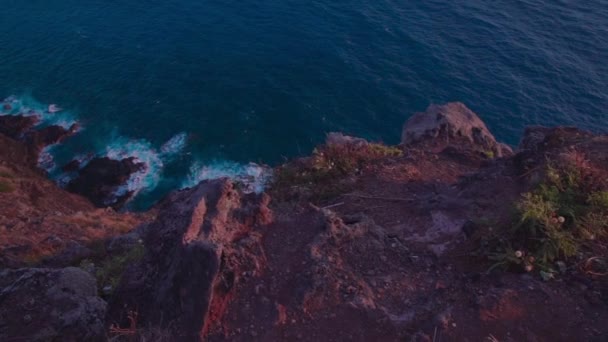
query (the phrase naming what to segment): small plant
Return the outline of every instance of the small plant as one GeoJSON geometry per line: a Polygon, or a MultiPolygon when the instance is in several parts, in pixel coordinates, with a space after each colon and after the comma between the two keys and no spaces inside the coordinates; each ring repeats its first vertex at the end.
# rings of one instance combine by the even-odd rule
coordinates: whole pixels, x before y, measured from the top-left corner
{"type": "Polygon", "coordinates": [[[14,177],[11,173],[4,171],[0,171],[0,177],[3,178],[12,178],[14,177]]]}
{"type": "Polygon", "coordinates": [[[364,169],[373,166],[375,162],[385,158],[401,157],[404,153],[398,148],[375,143],[371,143],[357,146],[341,145],[326,145],[314,150],[312,156],[306,159],[289,163],[278,168],[275,172],[273,186],[274,197],[282,198],[286,190],[293,189],[308,196],[313,201],[323,200],[331,198],[348,191],[353,185],[348,182],[350,176],[360,174],[364,169]]]}
{"type": "Polygon", "coordinates": [[[14,186],[10,183],[5,181],[0,180],[0,193],[9,193],[14,191],[15,190],[14,186]]]}
{"type": "Polygon", "coordinates": [[[539,270],[543,279],[551,279],[555,273],[553,266],[580,253],[582,243],[608,237],[608,196],[607,191],[599,189],[596,180],[585,173],[585,169],[568,166],[560,169],[548,165],[545,180],[532,191],[524,194],[516,206],[516,218],[511,228],[501,238],[494,241],[495,252],[489,253],[488,258],[497,262],[492,267],[518,268],[526,271],[539,270]]]}
{"type": "Polygon", "coordinates": [[[484,156],[488,159],[494,159],[495,157],[495,153],[493,151],[489,150],[484,150],[483,152],[484,156]]]}
{"type": "MultiPolygon", "coordinates": [[[[115,289],[120,281],[125,270],[128,265],[136,262],[142,259],[145,253],[145,249],[142,243],[138,243],[130,250],[124,253],[112,256],[102,261],[100,265],[95,272],[98,284],[101,288],[108,286],[113,290],[115,289]]],[[[87,264],[87,259],[81,263],[81,267],[87,264]]]]}

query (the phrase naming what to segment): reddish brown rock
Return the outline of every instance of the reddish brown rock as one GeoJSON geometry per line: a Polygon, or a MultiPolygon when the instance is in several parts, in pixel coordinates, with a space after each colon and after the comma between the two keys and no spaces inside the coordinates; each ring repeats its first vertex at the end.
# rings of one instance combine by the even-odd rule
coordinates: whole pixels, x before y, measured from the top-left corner
{"type": "Polygon", "coordinates": [[[147,253],[143,260],[130,269],[127,273],[111,304],[109,318],[110,322],[123,323],[130,310],[137,311],[141,325],[161,326],[172,331],[176,340],[200,340],[210,322],[221,318],[222,304],[241,276],[240,267],[256,263],[260,256],[242,253],[243,244],[256,243],[256,236],[251,230],[268,222],[271,216],[267,208],[268,200],[265,196],[245,196],[237,190],[231,182],[225,179],[201,183],[193,188],[172,194],[160,205],[158,219],[146,228],[145,244],[147,253]]]}
{"type": "Polygon", "coordinates": [[[458,102],[454,102],[443,105],[430,105],[426,112],[416,113],[405,123],[402,134],[402,143],[409,146],[422,143],[432,144],[457,145],[462,145],[468,143],[482,151],[492,152],[497,157],[501,157],[504,155],[512,155],[512,150],[508,146],[498,143],[483,121],[478,116],[462,103],[458,102]]]}

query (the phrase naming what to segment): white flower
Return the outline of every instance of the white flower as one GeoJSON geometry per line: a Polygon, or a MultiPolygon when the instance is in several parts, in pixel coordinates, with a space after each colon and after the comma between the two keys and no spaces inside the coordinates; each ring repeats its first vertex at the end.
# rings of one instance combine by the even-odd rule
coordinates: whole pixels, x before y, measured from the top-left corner
{"type": "Polygon", "coordinates": [[[558,222],[560,223],[564,223],[565,222],[565,218],[563,216],[559,216],[558,218],[558,222]]]}
{"type": "Polygon", "coordinates": [[[523,252],[519,250],[518,249],[515,253],[515,255],[517,258],[521,258],[523,256],[523,252]]]}

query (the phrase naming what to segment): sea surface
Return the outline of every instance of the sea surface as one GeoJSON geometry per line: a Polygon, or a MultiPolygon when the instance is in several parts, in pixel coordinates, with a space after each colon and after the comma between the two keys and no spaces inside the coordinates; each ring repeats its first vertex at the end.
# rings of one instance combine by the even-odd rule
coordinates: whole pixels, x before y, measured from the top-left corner
{"type": "Polygon", "coordinates": [[[127,190],[139,191],[130,207],[143,209],[171,190],[194,185],[200,180],[228,175],[250,181],[254,189],[263,186],[268,174],[261,164],[275,165],[285,159],[306,154],[332,130],[389,143],[398,143],[401,126],[412,113],[424,110],[429,104],[460,100],[477,112],[501,141],[516,145],[525,125],[574,125],[598,131],[608,131],[608,0],[418,0],[406,1],[384,0],[220,0],[0,0],[0,100],[7,96],[17,110],[44,112],[53,103],[64,111],[44,114],[44,124],[82,123],[81,133],[64,144],[48,149],[40,162],[60,182],[68,181],[59,167],[75,157],[85,161],[96,155],[135,156],[149,167],[130,181],[127,190]]]}

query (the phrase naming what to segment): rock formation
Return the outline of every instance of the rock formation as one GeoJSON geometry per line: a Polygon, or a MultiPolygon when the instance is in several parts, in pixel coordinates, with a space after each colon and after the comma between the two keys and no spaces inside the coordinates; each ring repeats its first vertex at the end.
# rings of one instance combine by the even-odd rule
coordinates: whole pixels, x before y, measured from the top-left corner
{"type": "MultiPolygon", "coordinates": [[[[487,272],[500,258],[493,239],[513,227],[513,209],[524,193],[537,189],[550,165],[573,165],[583,171],[580,178],[593,180],[592,189],[608,191],[608,137],[570,128],[528,128],[516,152],[497,141],[480,119],[461,103],[451,103],[414,115],[404,126],[401,146],[389,147],[333,132],[310,158],[302,158],[277,168],[273,184],[264,195],[244,194],[237,184],[225,179],[203,182],[193,188],[174,192],[143,216],[96,208],[84,198],[57,188],[32,168],[32,158],[18,142],[0,135],[0,180],[8,191],[0,192],[0,260],[4,267],[52,266],[58,269],[25,268],[0,271],[0,340],[26,337],[94,340],[105,334],[116,340],[204,341],[360,341],[607,340],[608,321],[605,236],[600,234],[566,262],[549,265],[559,271],[526,272],[522,265],[513,272],[487,272]],[[108,309],[95,294],[94,285],[86,272],[64,267],[75,264],[97,276],[102,297],[108,300],[108,309]],[[107,270],[118,271],[115,286],[108,286],[107,270]],[[144,252],[136,257],[123,257],[140,247],[144,252]],[[4,314],[12,307],[19,308],[15,317],[4,314]],[[20,311],[35,307],[36,315],[20,311]]],[[[102,204],[139,167],[135,161],[92,160],[68,187],[102,204]]],[[[607,229],[598,215],[595,229],[607,229]]],[[[31,123],[21,121],[12,131],[31,123]]],[[[66,170],[78,170],[76,163],[66,170]]],[[[526,255],[525,263],[535,263],[526,255]]]]}
{"type": "Polygon", "coordinates": [[[121,187],[125,187],[132,174],[140,171],[146,167],[143,163],[139,163],[133,158],[128,158],[120,160],[115,160],[105,157],[93,159],[84,167],[78,171],[76,177],[67,184],[66,189],[71,192],[79,194],[89,199],[92,203],[98,207],[106,207],[110,206],[116,208],[122,207],[127,200],[131,198],[133,192],[126,190],[121,192],[121,187]]]}
{"type": "MultiPolygon", "coordinates": [[[[240,277],[244,266],[251,266],[262,260],[264,256],[243,252],[245,246],[260,244],[254,230],[268,222],[271,217],[266,196],[243,196],[230,181],[224,179],[202,183],[191,189],[174,193],[160,205],[158,218],[146,228],[144,239],[147,249],[145,258],[129,271],[115,297],[109,320],[119,319],[121,314],[126,318],[129,310],[137,310],[139,318],[143,324],[159,325],[171,330],[176,338],[187,340],[200,340],[214,316],[220,316],[222,303],[240,277]]],[[[255,273],[255,269],[245,268],[250,272],[255,273]]]]}
{"type": "Polygon", "coordinates": [[[504,155],[509,155],[513,152],[509,146],[495,142],[495,138],[488,129],[485,124],[478,116],[462,103],[456,102],[443,105],[430,105],[426,112],[415,113],[405,124],[402,134],[402,143],[409,146],[418,143],[424,143],[431,144],[441,143],[448,144],[451,139],[454,145],[464,141],[474,145],[478,150],[491,152],[497,157],[501,157],[504,155]]]}
{"type": "Polygon", "coordinates": [[[96,280],[90,275],[79,268],[69,267],[62,269],[45,269],[41,268],[9,270],[0,271],[0,340],[7,341],[19,340],[28,341],[105,341],[106,334],[104,319],[106,303],[97,296],[96,280]]]}

